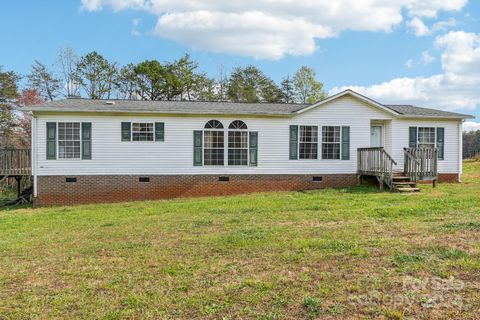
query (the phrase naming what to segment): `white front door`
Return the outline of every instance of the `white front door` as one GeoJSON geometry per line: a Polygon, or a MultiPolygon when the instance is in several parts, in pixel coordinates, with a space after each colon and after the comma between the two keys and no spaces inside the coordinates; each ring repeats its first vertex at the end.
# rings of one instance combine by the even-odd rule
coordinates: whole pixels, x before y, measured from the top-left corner
{"type": "Polygon", "coordinates": [[[370,145],[372,147],[383,147],[382,130],[382,126],[371,126],[370,145]]]}

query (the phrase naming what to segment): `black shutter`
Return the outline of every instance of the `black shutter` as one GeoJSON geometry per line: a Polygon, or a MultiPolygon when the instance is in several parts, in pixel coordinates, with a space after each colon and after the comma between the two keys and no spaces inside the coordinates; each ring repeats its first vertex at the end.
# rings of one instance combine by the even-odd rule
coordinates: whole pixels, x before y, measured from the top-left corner
{"type": "Polygon", "coordinates": [[[409,127],[409,147],[412,148],[416,148],[417,146],[417,127],[409,127]]]}
{"type": "Polygon", "coordinates": [[[350,158],[350,127],[348,126],[342,126],[342,140],[341,155],[341,159],[344,160],[349,160],[350,158]]]}
{"type": "Polygon", "coordinates": [[[298,126],[294,125],[291,125],[290,128],[290,138],[289,159],[292,160],[297,160],[298,158],[298,126]]]}
{"type": "Polygon", "coordinates": [[[258,132],[249,132],[249,165],[252,166],[257,166],[258,158],[258,132]]]}
{"type": "Polygon", "coordinates": [[[91,140],[91,123],[87,122],[83,122],[82,125],[82,131],[81,135],[82,139],[82,159],[87,160],[88,160],[92,159],[91,140]]]}
{"type": "Polygon", "coordinates": [[[194,131],[193,134],[193,139],[194,151],[193,149],[194,155],[193,159],[194,158],[193,162],[194,166],[202,166],[203,162],[202,161],[202,148],[203,132],[201,131],[194,131]]]}
{"type": "Polygon", "coordinates": [[[440,160],[444,160],[444,128],[439,128],[441,127],[437,128],[437,141],[438,155],[438,159],[440,160]]]}
{"type": "Polygon", "coordinates": [[[49,160],[55,160],[56,158],[56,123],[54,122],[47,122],[46,125],[46,131],[47,129],[46,136],[47,140],[46,151],[46,159],[49,160]]]}
{"type": "Polygon", "coordinates": [[[121,141],[131,141],[131,123],[129,122],[122,122],[121,125],[121,141]]]}
{"type": "Polygon", "coordinates": [[[164,123],[162,122],[155,122],[155,141],[164,141],[164,123]]]}

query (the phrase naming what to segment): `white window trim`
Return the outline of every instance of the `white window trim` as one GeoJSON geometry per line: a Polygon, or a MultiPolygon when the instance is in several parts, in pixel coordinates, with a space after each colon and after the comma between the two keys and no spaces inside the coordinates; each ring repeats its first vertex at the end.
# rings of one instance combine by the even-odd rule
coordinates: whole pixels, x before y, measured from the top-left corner
{"type": "MultiPolygon", "coordinates": [[[[227,151],[225,154],[226,160],[225,164],[228,166],[233,167],[248,167],[250,162],[250,151],[249,153],[250,145],[250,134],[248,129],[227,129],[226,132],[226,138],[227,138],[225,146],[227,151]],[[228,143],[229,145],[228,136],[228,132],[245,132],[247,135],[247,149],[246,147],[247,153],[247,163],[244,165],[229,165],[228,162],[228,154],[229,148],[228,143]]],[[[238,150],[243,150],[243,148],[242,148],[238,150]]],[[[238,149],[236,148],[231,148],[234,149],[238,149]]]]}
{"type": "Polygon", "coordinates": [[[57,121],[56,124],[56,160],[59,161],[75,161],[82,160],[83,147],[82,138],[82,123],[84,122],[74,121],[57,121]],[[59,123],[79,123],[80,127],[80,150],[79,157],[77,158],[60,158],[60,154],[59,149],[60,149],[59,142],[60,142],[59,135],[59,123]]]}
{"type": "MultiPolygon", "coordinates": [[[[211,128],[207,129],[203,128],[205,129],[202,129],[202,166],[211,167],[224,167],[227,165],[226,160],[228,160],[226,157],[225,153],[225,149],[226,143],[225,144],[226,135],[225,131],[226,131],[224,128],[220,129],[215,129],[211,128]],[[223,146],[224,154],[224,158],[223,165],[205,164],[205,149],[211,149],[209,148],[205,148],[205,132],[208,132],[211,131],[223,132],[224,139],[223,146]]],[[[221,149],[219,148],[214,148],[217,149],[221,149]]]]}
{"type": "Polygon", "coordinates": [[[136,121],[134,122],[130,122],[130,141],[126,141],[128,142],[135,143],[147,143],[147,144],[156,142],[155,139],[155,133],[156,135],[155,128],[155,122],[147,121],[136,121]],[[135,123],[148,123],[153,125],[153,140],[149,141],[141,141],[133,140],[133,124],[135,123]]]}
{"type": "Polygon", "coordinates": [[[313,161],[317,161],[321,159],[321,156],[319,156],[319,146],[320,132],[319,128],[321,128],[321,126],[314,124],[300,124],[298,125],[297,142],[297,160],[300,161],[305,161],[309,162],[313,161]],[[306,126],[313,127],[317,127],[317,158],[310,159],[304,158],[300,158],[300,144],[302,143],[300,140],[301,135],[300,134],[300,129],[301,126],[306,127],[306,126]]]}
{"type": "MultiPolygon", "coordinates": [[[[345,161],[343,160],[342,159],[342,144],[343,134],[342,125],[322,125],[322,133],[321,137],[322,141],[320,143],[320,159],[323,161],[345,161]],[[337,159],[324,159],[323,156],[323,127],[339,127],[340,129],[340,142],[338,143],[340,147],[339,158],[337,159]]],[[[335,144],[333,143],[326,143],[329,144],[335,144]]]]}
{"type": "MultiPolygon", "coordinates": [[[[435,147],[438,151],[437,136],[437,132],[438,128],[444,128],[444,134],[445,134],[445,127],[439,127],[433,126],[435,127],[427,126],[417,126],[417,138],[416,143],[418,148],[419,142],[419,134],[420,128],[433,128],[434,130],[434,149],[435,147]]],[[[444,153],[443,159],[439,159],[437,155],[437,161],[445,161],[446,155],[445,150],[445,135],[444,135],[443,150],[443,155],[444,153]]]]}
{"type": "MultiPolygon", "coordinates": [[[[430,129],[434,129],[434,148],[438,148],[437,145],[437,127],[418,126],[417,127],[417,142],[416,140],[417,148],[419,144],[421,144],[419,140],[420,134],[420,128],[425,129],[425,128],[430,129]]],[[[424,144],[426,143],[421,143],[424,144]]]]}

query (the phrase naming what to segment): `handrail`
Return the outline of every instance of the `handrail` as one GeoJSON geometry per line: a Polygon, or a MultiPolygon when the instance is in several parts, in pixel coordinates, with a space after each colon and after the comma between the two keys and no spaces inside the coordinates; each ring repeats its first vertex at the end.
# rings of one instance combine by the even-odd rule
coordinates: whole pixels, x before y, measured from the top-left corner
{"type": "Polygon", "coordinates": [[[429,179],[436,180],[438,174],[437,170],[438,162],[438,148],[422,147],[417,147],[415,148],[404,148],[404,173],[408,176],[414,181],[425,179],[429,179]]]}
{"type": "Polygon", "coordinates": [[[31,154],[30,149],[0,149],[0,175],[31,175],[31,154]]]}
{"type": "Polygon", "coordinates": [[[377,177],[381,183],[385,182],[392,190],[393,186],[393,166],[398,163],[385,151],[383,147],[370,147],[366,148],[357,148],[357,166],[359,175],[373,175],[377,177]]]}

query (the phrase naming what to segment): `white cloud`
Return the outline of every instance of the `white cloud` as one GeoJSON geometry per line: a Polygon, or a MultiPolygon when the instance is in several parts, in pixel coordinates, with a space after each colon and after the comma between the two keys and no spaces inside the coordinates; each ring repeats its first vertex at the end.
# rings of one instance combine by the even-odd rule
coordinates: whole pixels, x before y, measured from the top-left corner
{"type": "Polygon", "coordinates": [[[466,131],[473,131],[480,130],[480,124],[479,122],[469,121],[465,121],[463,125],[463,129],[466,131]]]}
{"type": "Polygon", "coordinates": [[[421,19],[417,17],[413,17],[412,19],[407,22],[407,26],[413,31],[416,36],[425,36],[433,34],[437,32],[444,31],[456,26],[456,20],[452,18],[445,20],[439,21],[435,23],[429,28],[421,19]]]}
{"type": "Polygon", "coordinates": [[[398,78],[382,83],[369,86],[349,86],[337,87],[331,90],[331,94],[350,88],[385,103],[408,103],[423,106],[441,108],[446,110],[467,109],[473,109],[480,104],[480,34],[460,32],[450,32],[442,36],[438,36],[435,41],[435,47],[442,51],[441,57],[442,73],[428,77],[405,78],[398,78]]]}
{"type": "Polygon", "coordinates": [[[411,69],[413,65],[413,61],[412,59],[408,59],[405,63],[405,66],[410,69],[410,67],[411,69]]]}
{"type": "Polygon", "coordinates": [[[430,29],[426,26],[422,20],[417,17],[412,18],[407,24],[408,27],[412,28],[416,36],[424,36],[430,34],[430,29]]]}
{"type": "Polygon", "coordinates": [[[423,51],[422,54],[422,60],[424,63],[425,64],[429,64],[433,62],[436,58],[432,56],[429,52],[430,51],[423,51]]]}
{"type": "Polygon", "coordinates": [[[81,0],[81,9],[89,11],[97,11],[107,7],[115,11],[131,9],[147,11],[159,17],[154,32],[158,36],[174,40],[199,49],[272,59],[278,59],[288,55],[305,55],[313,53],[316,49],[316,39],[335,37],[345,30],[361,31],[389,32],[403,21],[403,12],[412,17],[435,17],[439,11],[456,11],[462,9],[467,0],[398,0],[390,1],[358,0],[277,0],[246,0],[240,1],[204,0],[81,0]]]}
{"type": "Polygon", "coordinates": [[[136,18],[132,20],[132,24],[133,26],[131,31],[131,35],[137,37],[141,35],[140,30],[139,32],[138,27],[142,19],[136,18]]]}

